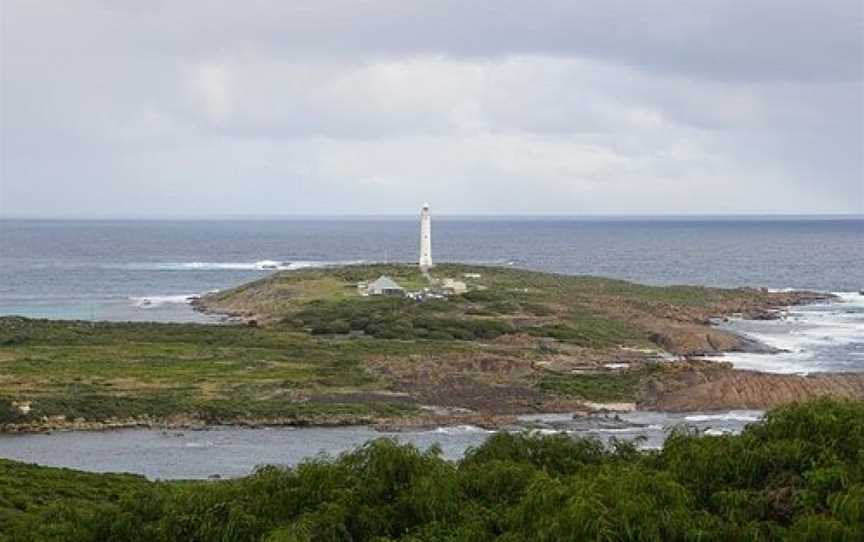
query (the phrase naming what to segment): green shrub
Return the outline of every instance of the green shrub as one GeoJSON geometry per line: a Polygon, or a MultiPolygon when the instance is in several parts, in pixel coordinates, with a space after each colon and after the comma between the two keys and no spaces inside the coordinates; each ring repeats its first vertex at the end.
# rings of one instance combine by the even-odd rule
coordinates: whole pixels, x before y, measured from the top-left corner
{"type": "Polygon", "coordinates": [[[139,477],[80,473],[0,460],[0,538],[18,541],[317,541],[484,541],[517,542],[573,540],[632,541],[698,540],[747,540],[856,541],[864,539],[864,454],[859,447],[864,421],[862,402],[823,400],[780,408],[736,436],[704,436],[684,428],[671,434],[662,450],[642,452],[624,441],[604,445],[594,439],[577,439],[563,434],[497,433],[456,462],[445,461],[436,447],[423,451],[382,438],[335,458],[318,457],[292,468],[264,467],[244,479],[215,482],[153,483],[139,477]]]}

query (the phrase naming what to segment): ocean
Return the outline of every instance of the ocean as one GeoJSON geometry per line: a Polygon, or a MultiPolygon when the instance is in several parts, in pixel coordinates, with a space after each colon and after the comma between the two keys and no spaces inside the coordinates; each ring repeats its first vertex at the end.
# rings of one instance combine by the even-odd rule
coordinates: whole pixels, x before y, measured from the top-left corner
{"type": "MultiPolygon", "coordinates": [[[[417,218],[383,219],[328,219],[185,221],[62,221],[0,220],[0,314],[73,319],[182,321],[207,319],[188,308],[188,297],[262,278],[275,268],[286,269],[351,262],[416,261],[419,246],[417,218]]],[[[436,260],[502,265],[568,274],[585,274],[619,278],[651,284],[685,284],[813,289],[822,291],[857,292],[864,287],[864,219],[644,219],[470,218],[433,217],[433,256],[436,260]]]]}
{"type": "MultiPolygon", "coordinates": [[[[433,258],[437,260],[502,265],[561,273],[600,275],[659,285],[690,284],[731,287],[803,288],[838,293],[837,301],[792,308],[781,321],[730,321],[722,325],[783,350],[777,354],[727,354],[721,357],[739,367],[781,373],[864,371],[864,250],[864,219],[640,219],[458,218],[433,218],[433,258]]],[[[419,247],[418,221],[413,218],[389,219],[324,219],[252,221],[0,221],[0,314],[52,318],[176,321],[218,320],[194,312],[187,301],[193,296],[260,278],[274,271],[353,262],[415,261],[419,247]]],[[[457,457],[489,436],[481,428],[466,426],[383,434],[364,427],[273,429],[215,428],[204,431],[123,430],[104,433],[59,432],[48,435],[0,435],[0,457],[95,471],[134,472],[153,478],[200,478],[244,475],[261,463],[293,464],[322,452],[339,453],[380,435],[426,447],[439,442],[446,457],[457,457]]],[[[642,446],[658,447],[671,427],[684,422],[711,434],[737,432],[762,415],[758,410],[679,414],[638,412],[612,417],[573,418],[569,414],[526,417],[539,430],[599,437],[643,438],[642,446]]]]}

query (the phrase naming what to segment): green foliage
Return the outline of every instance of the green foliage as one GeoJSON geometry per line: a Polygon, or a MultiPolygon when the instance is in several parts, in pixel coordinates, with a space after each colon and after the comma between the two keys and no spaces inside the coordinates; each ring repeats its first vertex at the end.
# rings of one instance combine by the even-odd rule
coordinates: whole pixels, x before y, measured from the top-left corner
{"type": "Polygon", "coordinates": [[[591,348],[605,348],[619,345],[636,344],[648,341],[648,335],[637,327],[623,320],[606,317],[589,310],[575,308],[570,310],[566,319],[557,324],[529,328],[528,332],[533,335],[553,337],[559,340],[591,348]]]}
{"type": "MultiPolygon", "coordinates": [[[[86,520],[87,525],[79,530],[78,523],[81,511],[95,511],[122,501],[126,514],[137,523],[146,523],[155,517],[145,511],[147,504],[159,511],[163,509],[160,503],[164,493],[162,484],[150,482],[139,476],[116,474],[94,474],[65,469],[46,468],[0,459],[0,540],[4,540],[3,535],[17,533],[13,539],[23,537],[30,540],[76,540],[94,540],[101,539],[91,535],[98,528],[96,524],[97,514],[88,512],[86,520]],[[18,525],[27,525],[26,534],[11,528],[18,525]]],[[[127,537],[115,540],[136,540],[127,537]]]]}
{"type": "MultiPolygon", "coordinates": [[[[341,392],[362,391],[380,386],[363,364],[371,357],[420,354],[432,351],[433,345],[377,341],[334,341],[279,329],[223,325],[66,322],[9,317],[0,319],[0,338],[17,337],[15,346],[0,347],[4,370],[0,388],[0,424],[38,424],[43,418],[64,417],[69,421],[81,418],[91,423],[135,418],[160,419],[170,416],[182,416],[201,420],[227,422],[241,418],[295,420],[299,423],[321,421],[329,415],[361,422],[368,417],[405,414],[408,406],[364,399],[361,405],[349,398],[341,402],[331,395],[325,401],[317,402],[313,395],[335,388],[341,392]],[[297,389],[309,392],[311,399],[299,403],[292,393],[297,389]],[[14,406],[12,402],[28,404],[29,412],[14,406]]],[[[448,353],[450,345],[434,345],[434,353],[448,353]]]]}
{"type": "Polygon", "coordinates": [[[25,420],[26,416],[18,408],[13,405],[13,401],[5,398],[0,397],[0,424],[18,423],[25,420]]]}
{"type": "Polygon", "coordinates": [[[309,303],[302,309],[285,320],[285,324],[301,330],[307,329],[314,335],[345,334],[353,331],[381,339],[395,339],[468,340],[493,339],[501,335],[513,332],[515,328],[506,321],[491,319],[467,318],[457,314],[457,307],[451,302],[443,301],[416,302],[406,298],[378,297],[348,299],[337,301],[318,300],[309,303]]]}
{"type": "Polygon", "coordinates": [[[507,268],[445,264],[433,268],[432,279],[461,278],[467,273],[480,276],[466,279],[469,291],[446,300],[418,303],[402,298],[361,297],[356,287],[358,282],[372,280],[383,274],[390,275],[409,290],[433,285],[411,264],[371,264],[276,274],[262,280],[209,296],[203,303],[210,308],[235,313],[259,315],[264,321],[281,321],[293,329],[308,331],[316,335],[339,335],[354,331],[381,339],[487,340],[508,333],[522,332],[592,348],[608,348],[620,345],[650,346],[652,334],[638,324],[637,315],[646,318],[664,317],[679,309],[706,309],[730,303],[735,305],[763,298],[766,294],[753,290],[736,290],[683,286],[657,287],[595,277],[576,277],[507,268]],[[426,318],[436,312],[441,314],[434,318],[426,318]]]}
{"type": "MultiPolygon", "coordinates": [[[[596,292],[598,286],[609,286],[609,293],[618,293],[610,286],[618,282],[493,268],[474,268],[446,265],[436,269],[439,276],[456,275],[468,270],[481,271],[482,280],[491,286],[472,289],[465,293],[445,300],[435,300],[419,303],[406,298],[345,296],[327,296],[294,303],[294,309],[283,315],[280,321],[293,329],[319,335],[330,335],[357,332],[376,338],[410,340],[416,339],[476,341],[493,339],[501,335],[522,332],[541,337],[551,337],[566,342],[592,348],[606,348],[626,344],[648,344],[650,334],[621,318],[608,316],[585,300],[586,292],[596,292]]],[[[368,278],[370,273],[365,266],[350,266],[326,272],[342,280],[368,278]]],[[[409,266],[401,266],[402,274],[411,270],[409,266]]],[[[388,270],[394,273],[400,266],[390,266],[388,270]]]]}
{"type": "Polygon", "coordinates": [[[737,436],[702,436],[682,429],[672,434],[660,452],[638,452],[633,445],[619,442],[607,447],[592,439],[574,439],[564,435],[496,434],[457,462],[445,461],[436,447],[425,452],[382,438],[336,458],[318,457],[291,469],[264,466],[246,479],[215,482],[152,483],[136,476],[88,474],[0,461],[0,538],[16,541],[332,541],[491,541],[512,542],[578,540],[623,541],[709,540],[746,540],[855,541],[864,539],[864,402],[822,400],[778,409],[737,436]]]}
{"type": "Polygon", "coordinates": [[[651,365],[637,370],[618,371],[610,373],[592,374],[567,374],[547,373],[542,375],[539,381],[540,388],[563,396],[599,402],[624,402],[633,401],[637,395],[643,379],[657,369],[651,365]]]}
{"type": "Polygon", "coordinates": [[[519,464],[527,464],[542,471],[559,475],[573,473],[582,465],[599,463],[607,458],[607,451],[599,441],[591,439],[573,439],[564,434],[551,435],[543,438],[523,433],[519,434],[497,433],[488,439],[485,444],[478,448],[469,450],[463,460],[463,466],[481,465],[493,461],[507,461],[519,464]]]}

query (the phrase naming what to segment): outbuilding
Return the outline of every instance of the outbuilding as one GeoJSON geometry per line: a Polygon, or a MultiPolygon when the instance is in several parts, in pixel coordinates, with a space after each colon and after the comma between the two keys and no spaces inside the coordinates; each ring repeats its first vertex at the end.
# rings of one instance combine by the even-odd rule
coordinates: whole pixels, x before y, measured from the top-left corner
{"type": "Polygon", "coordinates": [[[368,285],[367,291],[369,295],[386,295],[401,296],[405,294],[405,290],[397,283],[387,275],[383,275],[368,285]]]}

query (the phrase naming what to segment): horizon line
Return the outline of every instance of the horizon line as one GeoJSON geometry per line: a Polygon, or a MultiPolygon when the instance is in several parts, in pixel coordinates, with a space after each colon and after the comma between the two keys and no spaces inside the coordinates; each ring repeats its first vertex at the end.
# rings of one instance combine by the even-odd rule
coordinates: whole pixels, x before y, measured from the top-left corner
{"type": "MultiPolygon", "coordinates": [[[[417,213],[306,213],[290,214],[218,214],[196,215],[177,214],[173,215],[62,215],[56,216],[24,215],[0,216],[0,221],[204,221],[223,220],[252,221],[257,220],[352,219],[398,219],[415,218],[417,213]]],[[[488,219],[515,218],[536,219],[583,219],[587,220],[610,219],[788,219],[835,220],[839,219],[864,220],[864,213],[820,213],[812,214],[790,213],[665,213],[604,214],[552,213],[445,213],[433,213],[433,217],[444,218],[465,218],[488,219]]]]}

